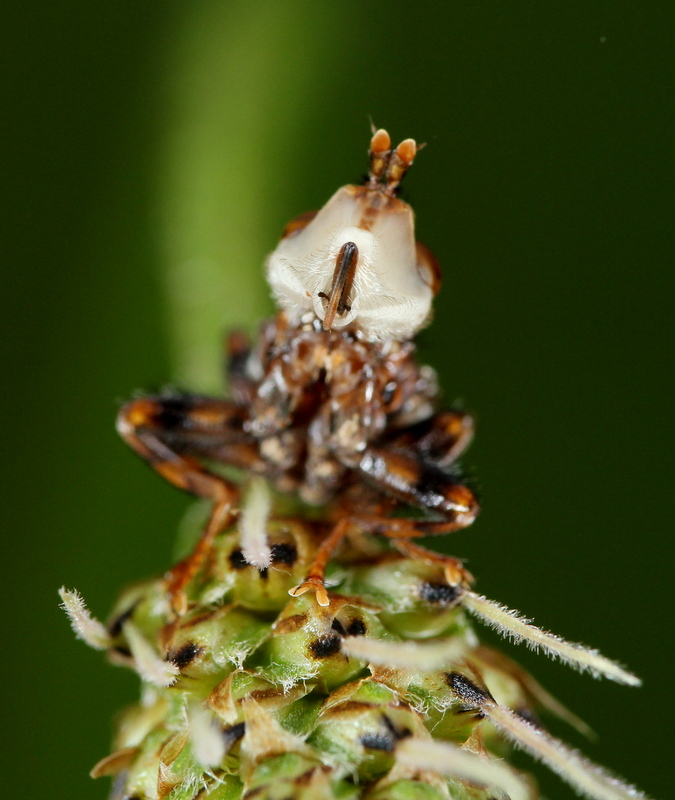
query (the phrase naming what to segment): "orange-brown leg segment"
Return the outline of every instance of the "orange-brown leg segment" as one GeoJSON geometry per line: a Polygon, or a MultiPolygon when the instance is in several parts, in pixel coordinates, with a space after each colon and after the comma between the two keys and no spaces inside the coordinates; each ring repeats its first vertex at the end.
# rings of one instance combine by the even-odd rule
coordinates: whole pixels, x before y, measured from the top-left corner
{"type": "MultiPolygon", "coordinates": [[[[196,460],[195,456],[221,456],[227,453],[242,453],[248,445],[243,427],[246,412],[232,403],[187,395],[141,398],[126,404],[118,415],[117,428],[124,440],[164,478],[179,488],[213,501],[213,510],[193,553],[170,571],[168,578],[168,589],[174,611],[184,613],[186,604],[184,590],[202,565],[215,537],[233,519],[238,493],[237,487],[223,478],[208,471],[196,460]]],[[[252,459],[255,453],[246,451],[252,459]]]]}
{"type": "Polygon", "coordinates": [[[289,594],[296,597],[310,591],[314,592],[319,605],[328,606],[330,601],[324,585],[325,570],[333,553],[345,537],[352,521],[346,517],[337,523],[327,538],[323,541],[318,549],[305,579],[302,583],[290,590],[289,594]]]}
{"type": "Polygon", "coordinates": [[[396,434],[386,445],[392,449],[412,450],[423,460],[441,469],[449,466],[464,452],[472,440],[474,432],[474,421],[469,413],[456,411],[441,411],[429,419],[408,428],[396,434]]]}
{"type": "Polygon", "coordinates": [[[410,541],[414,538],[451,532],[465,528],[475,520],[479,510],[478,503],[472,491],[437,465],[450,463],[469,442],[472,430],[469,417],[452,412],[441,412],[423,429],[402,434],[395,443],[404,443],[408,449],[402,450],[391,447],[368,448],[360,464],[360,471],[376,486],[392,497],[440,516],[441,520],[401,519],[371,515],[352,521],[360,527],[391,539],[395,547],[408,556],[443,567],[448,583],[469,585],[473,578],[458,559],[434,553],[410,541]]]}
{"type": "Polygon", "coordinates": [[[394,546],[402,553],[410,558],[442,568],[447,582],[451,585],[457,585],[468,586],[473,583],[474,579],[471,573],[465,569],[461,561],[456,558],[431,551],[406,539],[401,539],[397,537],[392,537],[394,546]]]}
{"type": "Polygon", "coordinates": [[[463,529],[475,520],[479,510],[478,502],[470,489],[457,481],[452,475],[411,451],[397,450],[384,446],[367,448],[358,466],[359,472],[372,484],[391,497],[439,516],[440,522],[429,522],[425,520],[414,520],[414,527],[421,532],[416,535],[431,535],[463,529]]]}

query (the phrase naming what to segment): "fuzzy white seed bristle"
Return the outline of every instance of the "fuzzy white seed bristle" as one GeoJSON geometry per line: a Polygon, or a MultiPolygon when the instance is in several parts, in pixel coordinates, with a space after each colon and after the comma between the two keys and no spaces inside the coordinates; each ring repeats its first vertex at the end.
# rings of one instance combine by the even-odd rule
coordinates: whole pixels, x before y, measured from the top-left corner
{"type": "Polygon", "coordinates": [[[488,702],[481,707],[482,711],[505,736],[536,759],[540,760],[583,795],[594,800],[649,800],[643,793],[582,756],[578,751],[572,749],[540,728],[535,726],[509,710],[492,702],[488,702]]]}
{"type": "Polygon", "coordinates": [[[123,626],[123,634],[129,646],[138,673],[143,680],[155,686],[166,687],[174,683],[179,673],[179,668],[171,662],[163,660],[156,652],[150,643],[133,623],[126,621],[123,626]]]}
{"type": "Polygon", "coordinates": [[[532,791],[512,770],[498,761],[476,755],[453,744],[424,738],[410,737],[401,741],[396,750],[396,757],[399,762],[416,769],[435,772],[457,779],[488,787],[501,793],[505,793],[512,800],[532,800],[532,791]]]}
{"type": "Polygon", "coordinates": [[[267,483],[263,478],[256,476],[251,479],[239,522],[240,539],[243,557],[250,564],[259,569],[266,569],[271,565],[272,556],[267,536],[267,525],[271,509],[271,496],[267,483]]]}
{"type": "Polygon", "coordinates": [[[345,654],[373,664],[423,671],[433,671],[463,656],[465,649],[464,643],[458,640],[447,640],[433,643],[421,644],[414,642],[394,642],[377,640],[362,636],[350,636],[343,639],[341,649],[345,654]]]}
{"type": "Polygon", "coordinates": [[[190,732],[193,750],[195,757],[200,764],[206,768],[219,766],[225,754],[226,746],[222,729],[217,723],[211,711],[200,703],[192,703],[188,709],[188,715],[190,727],[190,732]]]}
{"type": "Polygon", "coordinates": [[[93,648],[99,650],[103,650],[111,647],[111,637],[103,624],[91,615],[81,595],[75,590],[68,590],[63,587],[58,591],[62,601],[61,608],[67,613],[72,627],[77,637],[93,648]]]}
{"type": "Polygon", "coordinates": [[[515,611],[470,591],[465,591],[460,602],[469,611],[502,635],[511,637],[517,643],[523,641],[535,651],[542,649],[551,657],[556,658],[582,671],[587,671],[596,677],[605,677],[616,682],[633,686],[641,685],[640,679],[595,650],[576,643],[571,643],[554,634],[546,632],[535,626],[528,620],[515,611]]]}

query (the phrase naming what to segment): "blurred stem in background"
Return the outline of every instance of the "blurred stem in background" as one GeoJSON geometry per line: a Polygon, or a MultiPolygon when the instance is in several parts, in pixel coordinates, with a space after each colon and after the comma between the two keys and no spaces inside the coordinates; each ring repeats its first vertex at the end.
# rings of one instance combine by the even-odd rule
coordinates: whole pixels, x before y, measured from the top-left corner
{"type": "Polygon", "coordinates": [[[285,4],[260,2],[195,4],[180,33],[171,88],[168,134],[159,189],[162,238],[165,255],[169,340],[176,381],[194,391],[220,391],[222,386],[218,345],[224,331],[238,326],[251,330],[271,309],[263,271],[263,258],[280,233],[273,209],[292,178],[292,154],[303,126],[311,126],[314,95],[325,88],[336,50],[329,45],[337,27],[344,23],[346,6],[326,5],[318,16],[311,0],[297,0],[285,4]],[[314,23],[308,36],[307,19],[314,23]]]}

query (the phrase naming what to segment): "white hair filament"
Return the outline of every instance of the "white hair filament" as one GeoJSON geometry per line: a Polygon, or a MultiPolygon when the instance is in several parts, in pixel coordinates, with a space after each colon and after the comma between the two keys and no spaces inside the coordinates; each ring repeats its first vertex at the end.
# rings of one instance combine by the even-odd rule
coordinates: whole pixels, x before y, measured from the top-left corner
{"type": "Polygon", "coordinates": [[[261,476],[254,476],[250,481],[247,493],[239,521],[239,528],[242,553],[246,561],[258,569],[266,569],[272,564],[272,555],[267,536],[267,525],[271,510],[271,495],[266,481],[261,476]]]}
{"type": "Polygon", "coordinates": [[[103,650],[111,647],[111,637],[103,624],[91,615],[82,596],[76,590],[68,590],[63,587],[58,591],[62,601],[61,607],[68,616],[72,627],[77,637],[93,648],[99,650],[103,650]]]}
{"type": "Polygon", "coordinates": [[[463,656],[466,649],[464,642],[458,639],[451,639],[429,644],[420,644],[413,642],[397,642],[377,640],[363,636],[350,636],[344,638],[341,646],[342,652],[349,656],[374,664],[420,671],[433,671],[463,656]]]}
{"type": "Polygon", "coordinates": [[[527,800],[532,797],[532,793],[525,782],[520,779],[511,769],[500,762],[486,757],[480,757],[452,743],[416,737],[410,737],[401,741],[396,748],[396,757],[399,762],[416,769],[435,772],[453,778],[488,787],[492,790],[496,790],[507,795],[510,800],[527,800]]]}
{"type": "Polygon", "coordinates": [[[646,796],[634,787],[624,782],[601,767],[589,761],[578,752],[508,709],[489,701],[482,705],[481,709],[499,730],[514,744],[545,764],[578,791],[582,795],[595,800],[647,800],[646,796]]]}
{"type": "Polygon", "coordinates": [[[641,686],[641,680],[613,661],[603,656],[597,651],[579,644],[569,642],[556,635],[541,630],[517,612],[468,590],[462,594],[461,602],[464,608],[504,636],[509,636],[517,643],[523,641],[535,651],[541,649],[550,656],[558,659],[582,671],[587,671],[596,677],[605,677],[616,682],[633,686],[641,686]]]}
{"type": "Polygon", "coordinates": [[[188,715],[190,730],[190,736],[195,757],[203,767],[217,767],[221,763],[226,751],[226,744],[222,729],[209,709],[200,703],[194,703],[188,706],[188,715]]]}
{"type": "Polygon", "coordinates": [[[165,687],[172,685],[175,681],[179,673],[179,668],[174,664],[161,658],[149,642],[132,622],[128,621],[123,624],[123,633],[133,657],[136,669],[142,679],[147,682],[156,686],[165,687]]]}

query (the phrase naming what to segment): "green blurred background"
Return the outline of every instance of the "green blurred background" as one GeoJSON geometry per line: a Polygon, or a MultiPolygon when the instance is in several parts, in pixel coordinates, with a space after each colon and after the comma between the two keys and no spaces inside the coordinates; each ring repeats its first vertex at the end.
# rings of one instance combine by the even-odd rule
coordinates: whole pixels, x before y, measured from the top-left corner
{"type": "MultiPolygon", "coordinates": [[[[480,478],[485,511],[475,527],[442,543],[470,561],[480,591],[534,616],[546,628],[598,647],[644,676],[640,691],[597,682],[509,645],[504,646],[600,733],[592,745],[554,724],[552,729],[659,798],[669,795],[672,740],[672,444],[667,440],[673,389],[669,348],[672,278],[673,9],[670,2],[334,2],[92,2],[3,2],[1,31],[3,244],[2,357],[4,536],[5,703],[3,792],[5,797],[105,798],[109,786],[90,780],[86,771],[108,751],[112,714],[137,693],[137,680],[75,641],[56,602],[59,585],[80,588],[95,613],[104,617],[121,585],[168,567],[178,522],[189,501],[141,464],[114,435],[115,405],[134,391],[170,382],[211,390],[219,386],[220,333],[232,323],[253,326],[270,310],[260,266],[288,218],[321,205],[339,185],[357,180],[365,168],[370,116],[397,140],[409,136],[428,143],[407,179],[406,194],[417,210],[419,236],[437,252],[446,276],[434,323],[420,338],[421,356],[438,368],[448,400],[460,397],[478,414],[478,437],[466,460],[480,478]]],[[[571,791],[539,770],[549,797],[571,797],[571,791]]]]}

